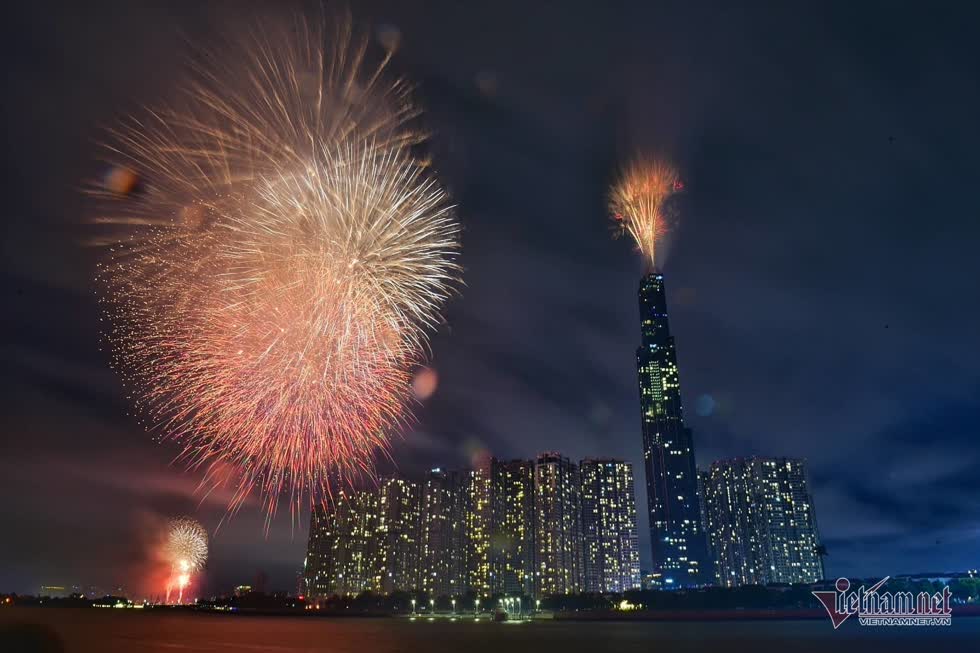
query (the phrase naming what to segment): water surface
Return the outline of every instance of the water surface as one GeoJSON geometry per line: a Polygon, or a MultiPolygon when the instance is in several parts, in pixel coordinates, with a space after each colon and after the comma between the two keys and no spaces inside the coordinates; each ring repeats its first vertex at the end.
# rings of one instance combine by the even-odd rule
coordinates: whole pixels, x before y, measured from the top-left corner
{"type": "Polygon", "coordinates": [[[848,622],[835,632],[829,621],[685,622],[567,622],[503,623],[390,619],[298,617],[269,617],[105,609],[1,608],[0,617],[0,652],[22,653],[10,634],[13,625],[38,641],[47,640],[51,651],[75,653],[227,653],[233,651],[283,653],[412,653],[516,653],[520,651],[576,653],[601,653],[605,651],[660,653],[725,651],[769,651],[837,653],[863,653],[869,651],[944,653],[980,651],[980,618],[960,618],[947,628],[869,628],[848,622]]]}

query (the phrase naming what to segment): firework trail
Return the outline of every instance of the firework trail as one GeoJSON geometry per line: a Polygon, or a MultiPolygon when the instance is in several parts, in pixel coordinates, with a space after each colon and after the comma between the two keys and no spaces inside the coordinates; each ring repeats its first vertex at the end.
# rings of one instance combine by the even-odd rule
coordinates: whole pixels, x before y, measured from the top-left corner
{"type": "Polygon", "coordinates": [[[170,566],[170,575],[166,589],[166,602],[170,603],[170,596],[174,585],[178,588],[178,604],[182,603],[184,589],[189,585],[195,573],[202,569],[207,559],[208,547],[208,533],[200,523],[190,517],[183,517],[170,521],[163,549],[164,558],[170,566]]]}
{"type": "Polygon", "coordinates": [[[202,59],[176,108],[155,111],[115,132],[109,158],[115,169],[131,171],[138,183],[123,175],[127,194],[111,183],[96,191],[108,254],[98,273],[115,367],[123,374],[139,413],[150,427],[182,444],[182,460],[204,471],[203,489],[231,486],[230,513],[256,490],[271,520],[281,496],[288,496],[294,516],[303,503],[327,501],[335,487],[372,473],[374,457],[409,417],[411,370],[426,359],[428,337],[457,281],[458,228],[446,193],[410,150],[422,137],[407,125],[417,114],[404,83],[384,81],[390,51],[376,67],[367,65],[367,43],[345,26],[333,32],[300,22],[280,29],[267,25],[242,48],[202,59]]]}
{"type": "Polygon", "coordinates": [[[638,159],[629,165],[611,189],[610,198],[610,207],[619,235],[628,233],[635,241],[638,249],[648,260],[651,267],[656,267],[656,248],[659,241],[666,232],[667,204],[670,197],[682,189],[682,184],[675,169],[663,161],[638,159]]]}

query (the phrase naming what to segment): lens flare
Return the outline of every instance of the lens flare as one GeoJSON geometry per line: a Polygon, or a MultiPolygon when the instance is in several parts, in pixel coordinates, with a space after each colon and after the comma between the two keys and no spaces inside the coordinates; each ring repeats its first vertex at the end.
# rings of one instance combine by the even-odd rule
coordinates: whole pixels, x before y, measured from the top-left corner
{"type": "Polygon", "coordinates": [[[182,459],[204,472],[203,487],[231,486],[230,513],[257,491],[270,519],[281,496],[288,496],[294,517],[303,504],[327,501],[335,487],[373,473],[374,458],[410,417],[411,371],[427,358],[429,333],[441,320],[440,309],[457,285],[458,227],[447,194],[412,150],[422,136],[408,125],[417,115],[403,81],[385,82],[389,50],[374,67],[367,64],[367,38],[356,38],[348,24],[334,31],[292,22],[284,29],[266,25],[241,48],[201,59],[175,108],[155,110],[115,131],[108,158],[140,179],[140,192],[121,196],[110,188],[95,188],[107,252],[98,274],[114,363],[131,389],[132,400],[149,427],[182,445],[182,459]]]}
{"type": "Polygon", "coordinates": [[[202,569],[207,559],[208,549],[208,534],[204,527],[197,521],[189,517],[181,517],[170,521],[163,547],[163,558],[171,567],[166,589],[166,602],[170,604],[170,596],[175,585],[178,590],[177,603],[183,603],[183,591],[190,583],[194,573],[202,569]]]}
{"type": "Polygon", "coordinates": [[[639,250],[648,261],[652,268],[657,265],[656,255],[657,245],[667,231],[668,200],[683,188],[676,170],[666,162],[657,160],[637,159],[626,168],[610,192],[610,210],[619,235],[629,234],[634,240],[639,250]]]}

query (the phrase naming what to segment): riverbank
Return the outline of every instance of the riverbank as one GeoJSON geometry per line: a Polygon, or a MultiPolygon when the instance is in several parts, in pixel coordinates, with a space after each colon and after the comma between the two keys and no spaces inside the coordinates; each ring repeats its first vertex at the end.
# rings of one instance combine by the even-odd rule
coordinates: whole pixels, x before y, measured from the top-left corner
{"type": "MultiPolygon", "coordinates": [[[[626,622],[641,621],[708,622],[741,621],[777,621],[828,620],[827,612],[822,608],[812,609],[739,609],[717,610],[631,610],[627,611],[593,610],[563,611],[554,614],[554,619],[561,621],[611,621],[626,622]]],[[[976,605],[964,606],[953,607],[952,618],[980,617],[980,606],[976,605]]]]}

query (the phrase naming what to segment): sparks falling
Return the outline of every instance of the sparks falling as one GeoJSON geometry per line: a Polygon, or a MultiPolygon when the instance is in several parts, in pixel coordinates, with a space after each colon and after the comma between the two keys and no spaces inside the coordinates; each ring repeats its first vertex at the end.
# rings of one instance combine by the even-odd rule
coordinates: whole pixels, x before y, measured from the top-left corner
{"type": "Polygon", "coordinates": [[[373,472],[374,458],[408,419],[412,368],[425,361],[429,335],[457,281],[458,227],[448,198],[430,170],[410,152],[421,136],[408,125],[417,116],[404,81],[385,82],[389,51],[377,66],[367,65],[367,43],[346,26],[333,32],[303,24],[280,30],[264,25],[262,37],[198,66],[177,107],[152,111],[114,134],[109,163],[133,176],[124,193],[108,182],[97,192],[108,255],[99,272],[115,365],[129,385],[135,405],[149,427],[182,444],[184,461],[204,471],[203,489],[231,486],[231,513],[256,491],[271,518],[281,496],[288,496],[292,510],[329,499],[336,487],[373,472]]]}
{"type": "Polygon", "coordinates": [[[183,603],[183,594],[186,587],[192,582],[194,574],[202,569],[207,559],[208,549],[208,533],[200,523],[190,517],[182,517],[171,521],[168,525],[168,531],[164,544],[163,557],[171,567],[166,589],[166,603],[170,603],[172,591],[177,588],[177,604],[183,603]]]}
{"type": "Polygon", "coordinates": [[[623,173],[610,192],[610,209],[620,235],[628,233],[634,240],[639,250],[649,262],[651,268],[656,266],[656,251],[658,243],[666,232],[667,204],[670,197],[682,189],[682,184],[675,169],[663,161],[639,159],[633,162],[623,173]]]}

